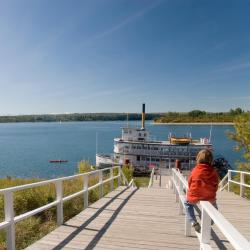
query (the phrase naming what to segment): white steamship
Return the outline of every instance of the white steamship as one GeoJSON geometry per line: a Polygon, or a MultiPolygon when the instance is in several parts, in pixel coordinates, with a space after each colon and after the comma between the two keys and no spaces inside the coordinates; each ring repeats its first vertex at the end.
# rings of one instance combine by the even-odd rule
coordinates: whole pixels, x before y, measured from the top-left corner
{"type": "Polygon", "coordinates": [[[188,137],[177,138],[173,136],[169,136],[168,140],[162,141],[151,140],[148,132],[145,127],[145,104],[142,105],[142,128],[132,128],[128,127],[122,128],[122,136],[119,138],[114,138],[114,149],[113,154],[108,155],[102,154],[96,154],[96,166],[100,168],[106,167],[112,165],[132,165],[136,173],[146,173],[150,172],[152,167],[170,168],[175,166],[176,160],[181,164],[182,169],[190,169],[194,166],[197,153],[204,148],[213,149],[209,139],[205,138],[201,138],[198,140],[191,139],[191,135],[188,137]]]}

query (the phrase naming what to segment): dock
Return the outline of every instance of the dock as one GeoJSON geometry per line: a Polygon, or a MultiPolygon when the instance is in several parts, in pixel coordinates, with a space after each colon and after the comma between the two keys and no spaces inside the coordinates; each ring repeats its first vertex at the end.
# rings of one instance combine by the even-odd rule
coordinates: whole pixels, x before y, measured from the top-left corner
{"type": "MultiPolygon", "coordinates": [[[[159,178],[154,180],[153,188],[138,188],[121,186],[90,206],[79,214],[65,223],[43,238],[27,248],[28,250],[47,249],[64,249],[68,250],[79,249],[185,249],[200,249],[200,245],[197,234],[192,229],[190,237],[185,236],[185,215],[179,213],[179,204],[175,202],[175,195],[169,185],[170,176],[161,176],[161,187],[159,184],[159,178]]],[[[250,218],[249,214],[250,202],[230,192],[224,191],[218,193],[218,202],[219,210],[225,217],[246,239],[250,240],[250,218]]],[[[215,224],[212,228],[210,244],[212,249],[234,249],[215,224]]]]}
{"type": "Polygon", "coordinates": [[[246,172],[240,172],[241,178],[240,182],[232,178],[232,171],[221,181],[220,191],[217,192],[217,202],[219,209],[215,209],[208,201],[201,201],[196,209],[196,216],[201,225],[201,233],[195,232],[185,214],[184,203],[188,187],[186,177],[176,169],[171,169],[158,172],[153,169],[151,175],[148,188],[139,188],[134,185],[133,178],[129,183],[119,165],[111,168],[95,170],[91,172],[13,187],[1,189],[0,193],[4,195],[5,207],[5,221],[0,223],[0,229],[5,229],[7,234],[7,250],[16,250],[15,239],[15,223],[30,217],[54,206],[56,210],[58,228],[54,230],[28,247],[27,250],[55,250],[64,249],[68,250],[81,249],[150,249],[155,250],[160,249],[223,249],[250,250],[250,218],[249,214],[250,200],[243,197],[245,188],[250,187],[244,180],[244,176],[250,174],[246,172]],[[15,217],[13,197],[15,192],[26,189],[42,186],[43,185],[55,185],[56,191],[56,199],[45,205],[15,217]],[[82,196],[84,210],[68,221],[64,221],[63,203],[79,196],[82,196]],[[83,183],[82,190],[67,196],[63,195],[63,181],[82,178],[83,183]],[[88,193],[92,189],[97,189],[99,194],[99,201],[89,205],[88,193]],[[231,183],[240,185],[240,195],[229,192],[231,183]],[[104,196],[104,185],[109,186],[109,192],[104,196]],[[89,182],[93,176],[98,180],[94,185],[89,182]]]}

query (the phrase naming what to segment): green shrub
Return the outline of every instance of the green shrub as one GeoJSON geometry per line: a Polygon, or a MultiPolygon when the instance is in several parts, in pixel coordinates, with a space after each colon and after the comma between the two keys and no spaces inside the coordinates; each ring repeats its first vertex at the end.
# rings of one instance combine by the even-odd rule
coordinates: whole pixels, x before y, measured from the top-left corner
{"type": "MultiPolygon", "coordinates": [[[[16,248],[21,250],[44,236],[51,231],[56,228],[56,206],[49,209],[29,218],[19,222],[16,225],[16,248]]],[[[56,191],[54,183],[42,186],[23,190],[14,193],[14,207],[15,215],[19,215],[45,205],[56,200],[56,191]]],[[[64,203],[64,221],[68,220],[83,210],[83,195],[82,195],[64,203]]],[[[83,189],[84,184],[83,177],[78,177],[71,180],[63,181],[63,196],[65,197],[83,189]]],[[[42,181],[39,179],[25,179],[13,178],[7,177],[9,178],[0,179],[0,189],[15,186],[42,181]]],[[[78,166],[79,173],[83,173],[91,171],[93,169],[87,161],[81,161],[78,166]]],[[[93,203],[99,199],[99,187],[89,191],[89,204],[93,203]]],[[[6,249],[6,236],[4,230],[0,230],[0,249],[6,249]]],[[[88,187],[93,186],[99,182],[99,177],[94,174],[89,176],[88,181],[88,187]]],[[[3,195],[0,195],[0,220],[4,221],[4,202],[3,195]]],[[[129,182],[131,180],[133,172],[132,168],[128,167],[123,167],[124,173],[129,182]]],[[[110,184],[108,181],[103,188],[104,194],[110,193],[110,184]]],[[[107,179],[110,175],[109,171],[105,172],[103,174],[103,180],[107,179]]],[[[118,175],[118,169],[114,169],[113,173],[114,177],[118,175]]],[[[118,186],[117,178],[114,182],[114,189],[118,186]]]]}
{"type": "Polygon", "coordinates": [[[133,177],[133,174],[134,170],[132,166],[128,165],[124,165],[122,168],[122,170],[125,176],[129,183],[132,179],[133,177]]]}

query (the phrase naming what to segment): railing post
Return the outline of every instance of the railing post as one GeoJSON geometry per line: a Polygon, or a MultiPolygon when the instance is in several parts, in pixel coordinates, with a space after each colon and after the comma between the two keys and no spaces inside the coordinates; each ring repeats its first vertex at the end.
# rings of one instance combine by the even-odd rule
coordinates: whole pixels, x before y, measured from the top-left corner
{"type": "Polygon", "coordinates": [[[191,224],[188,218],[187,213],[186,211],[185,214],[185,236],[191,236],[191,224]]]}
{"type": "Polygon", "coordinates": [[[111,178],[110,183],[110,188],[112,192],[114,189],[114,184],[113,173],[113,169],[111,166],[110,171],[110,180],[111,178]]]}
{"type": "Polygon", "coordinates": [[[174,172],[173,179],[173,193],[176,194],[176,176],[174,172]]]}
{"type": "Polygon", "coordinates": [[[159,169],[159,185],[161,188],[161,169],[159,169]]]}
{"type": "Polygon", "coordinates": [[[211,236],[211,219],[210,217],[204,208],[202,207],[201,224],[201,243],[205,244],[209,244],[211,236]]]}
{"type": "Polygon", "coordinates": [[[83,179],[84,183],[84,208],[85,210],[88,206],[88,177],[89,175],[87,174],[83,176],[85,177],[83,179]]]}
{"type": "Polygon", "coordinates": [[[177,186],[176,187],[175,200],[177,203],[178,201],[178,195],[179,197],[178,190],[180,185],[180,181],[179,178],[176,182],[176,185],[179,185],[177,186]]]}
{"type": "Polygon", "coordinates": [[[99,198],[103,197],[103,171],[101,170],[99,170],[99,198]]]}
{"type": "Polygon", "coordinates": [[[13,194],[11,191],[9,192],[4,193],[4,201],[5,219],[6,221],[10,222],[10,224],[7,228],[6,230],[7,236],[7,249],[10,250],[15,250],[15,230],[14,215],[13,198],[13,194]]]}
{"type": "Polygon", "coordinates": [[[175,174],[173,170],[172,171],[172,185],[173,193],[175,193],[175,174]]]}
{"type": "Polygon", "coordinates": [[[119,165],[118,170],[118,186],[121,186],[121,168],[119,165]]]}
{"type": "Polygon", "coordinates": [[[62,202],[63,194],[63,183],[60,179],[59,181],[56,181],[56,194],[57,200],[59,203],[57,205],[57,223],[58,225],[62,225],[63,223],[63,200],[62,202]]]}
{"type": "Polygon", "coordinates": [[[243,187],[244,183],[244,173],[241,172],[240,175],[240,197],[243,197],[244,195],[244,185],[243,187]]]}
{"type": "MultiPolygon", "coordinates": [[[[180,196],[179,198],[179,214],[182,215],[183,213],[183,206],[180,196]]],[[[179,196],[181,194],[183,189],[183,185],[181,181],[180,180],[179,187],[179,196]]]]}
{"type": "Polygon", "coordinates": [[[230,192],[230,186],[231,176],[231,172],[232,171],[228,170],[228,192],[230,192]]]}

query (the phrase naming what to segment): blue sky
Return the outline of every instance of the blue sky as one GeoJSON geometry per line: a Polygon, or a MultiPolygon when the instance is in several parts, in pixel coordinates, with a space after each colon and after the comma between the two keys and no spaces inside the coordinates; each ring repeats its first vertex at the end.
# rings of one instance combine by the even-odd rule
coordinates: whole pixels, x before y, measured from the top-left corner
{"type": "Polygon", "coordinates": [[[250,110],[250,1],[244,0],[100,0],[34,0],[0,0],[0,114],[30,114],[53,113],[94,112],[141,112],[141,103],[146,102],[146,112],[187,111],[195,109],[210,111],[227,111],[231,108],[241,107],[246,110],[250,110]]]}

